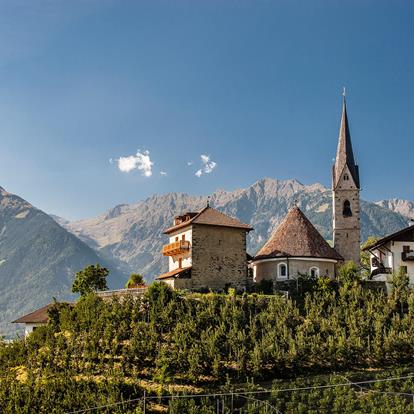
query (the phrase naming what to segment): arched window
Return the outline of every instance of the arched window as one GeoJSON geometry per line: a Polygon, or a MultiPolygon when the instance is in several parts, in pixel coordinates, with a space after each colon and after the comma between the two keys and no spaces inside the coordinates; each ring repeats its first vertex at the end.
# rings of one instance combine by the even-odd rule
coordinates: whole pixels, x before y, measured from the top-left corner
{"type": "Polygon", "coordinates": [[[316,278],[319,277],[319,268],[317,267],[311,267],[310,270],[310,275],[312,278],[316,278]]]}
{"type": "Polygon", "coordinates": [[[350,217],[352,216],[351,205],[349,200],[345,200],[343,206],[343,216],[346,217],[350,217]]]}
{"type": "Polygon", "coordinates": [[[278,266],[278,277],[281,278],[287,278],[287,265],[284,263],[280,263],[278,266]]]}
{"type": "Polygon", "coordinates": [[[344,181],[348,181],[349,179],[349,177],[347,173],[345,173],[343,179],[344,177],[344,181]]]}

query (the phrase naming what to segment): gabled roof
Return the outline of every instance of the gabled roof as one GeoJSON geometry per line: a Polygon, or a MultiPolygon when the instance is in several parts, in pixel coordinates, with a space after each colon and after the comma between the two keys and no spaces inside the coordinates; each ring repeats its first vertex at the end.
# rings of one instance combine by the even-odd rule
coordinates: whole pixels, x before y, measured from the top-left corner
{"type": "Polygon", "coordinates": [[[366,251],[371,250],[378,248],[391,241],[414,241],[414,225],[412,225],[408,227],[387,236],[379,240],[374,244],[367,247],[362,250],[366,251]],[[404,237],[404,236],[408,236],[409,237],[404,237]]]}
{"type": "Polygon", "coordinates": [[[171,227],[165,230],[163,234],[168,234],[176,230],[187,226],[193,224],[198,224],[220,226],[238,228],[243,229],[247,231],[251,231],[253,229],[250,226],[241,222],[235,218],[229,216],[221,212],[216,209],[209,206],[207,206],[190,219],[179,224],[171,227]]]}
{"type": "Polygon", "coordinates": [[[254,260],[282,257],[298,257],[321,258],[338,260],[344,260],[335,249],[330,246],[299,208],[295,205],[288,213],[283,221],[273,233],[270,238],[260,250],[257,254],[254,260]]]}
{"type": "Polygon", "coordinates": [[[359,169],[355,162],[352,145],[347,114],[345,97],[344,96],[340,128],[338,145],[335,163],[333,170],[333,188],[335,189],[337,185],[345,166],[347,166],[358,189],[360,188],[359,169]]]}
{"type": "MultiPolygon", "coordinates": [[[[47,323],[48,319],[48,311],[51,307],[55,305],[54,303],[50,303],[26,315],[25,315],[14,321],[11,323],[47,323]]],[[[70,306],[73,306],[73,304],[69,303],[70,306]]]]}
{"type": "Polygon", "coordinates": [[[183,268],[178,268],[160,275],[155,278],[158,280],[160,280],[172,278],[188,278],[191,276],[191,272],[192,266],[187,267],[183,268]]]}

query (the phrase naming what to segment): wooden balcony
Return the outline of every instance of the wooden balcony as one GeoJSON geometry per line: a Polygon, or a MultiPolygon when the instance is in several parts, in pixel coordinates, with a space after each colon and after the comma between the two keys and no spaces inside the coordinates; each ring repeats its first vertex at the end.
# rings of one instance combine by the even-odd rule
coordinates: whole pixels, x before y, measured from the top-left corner
{"type": "Polygon", "coordinates": [[[188,252],[190,248],[190,242],[185,240],[180,240],[175,242],[174,242],[167,245],[163,246],[162,253],[165,256],[173,256],[181,254],[184,254],[188,252]]]}

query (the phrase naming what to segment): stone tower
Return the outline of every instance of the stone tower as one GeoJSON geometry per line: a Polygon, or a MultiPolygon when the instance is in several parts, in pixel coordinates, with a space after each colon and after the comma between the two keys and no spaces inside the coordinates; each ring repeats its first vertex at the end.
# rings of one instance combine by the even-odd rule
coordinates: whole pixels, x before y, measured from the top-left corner
{"type": "Polygon", "coordinates": [[[333,179],[332,183],[333,199],[333,237],[334,247],[339,254],[343,257],[345,261],[354,261],[358,266],[360,263],[360,201],[359,194],[360,190],[359,169],[355,162],[352,146],[348,122],[345,97],[344,95],[338,145],[335,163],[333,167],[333,179]]]}

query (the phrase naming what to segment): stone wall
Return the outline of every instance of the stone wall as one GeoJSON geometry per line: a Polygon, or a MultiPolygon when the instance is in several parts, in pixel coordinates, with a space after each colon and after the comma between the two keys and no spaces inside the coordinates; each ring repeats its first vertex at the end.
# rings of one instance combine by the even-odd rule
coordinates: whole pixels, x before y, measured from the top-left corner
{"type": "Polygon", "coordinates": [[[333,233],[334,247],[343,258],[347,261],[351,260],[358,264],[360,263],[360,204],[359,191],[356,187],[351,175],[346,166],[333,194],[333,233]],[[343,206],[346,200],[350,201],[352,217],[344,217],[343,212],[343,206]],[[349,180],[343,180],[345,174],[348,174],[349,180]]]}
{"type": "Polygon", "coordinates": [[[183,280],[178,283],[187,286],[184,288],[195,289],[206,288],[214,290],[219,290],[224,289],[226,285],[230,285],[235,288],[243,291],[246,287],[247,273],[246,248],[246,232],[242,229],[216,226],[198,225],[194,225],[192,237],[192,270],[191,279],[183,280]]]}

